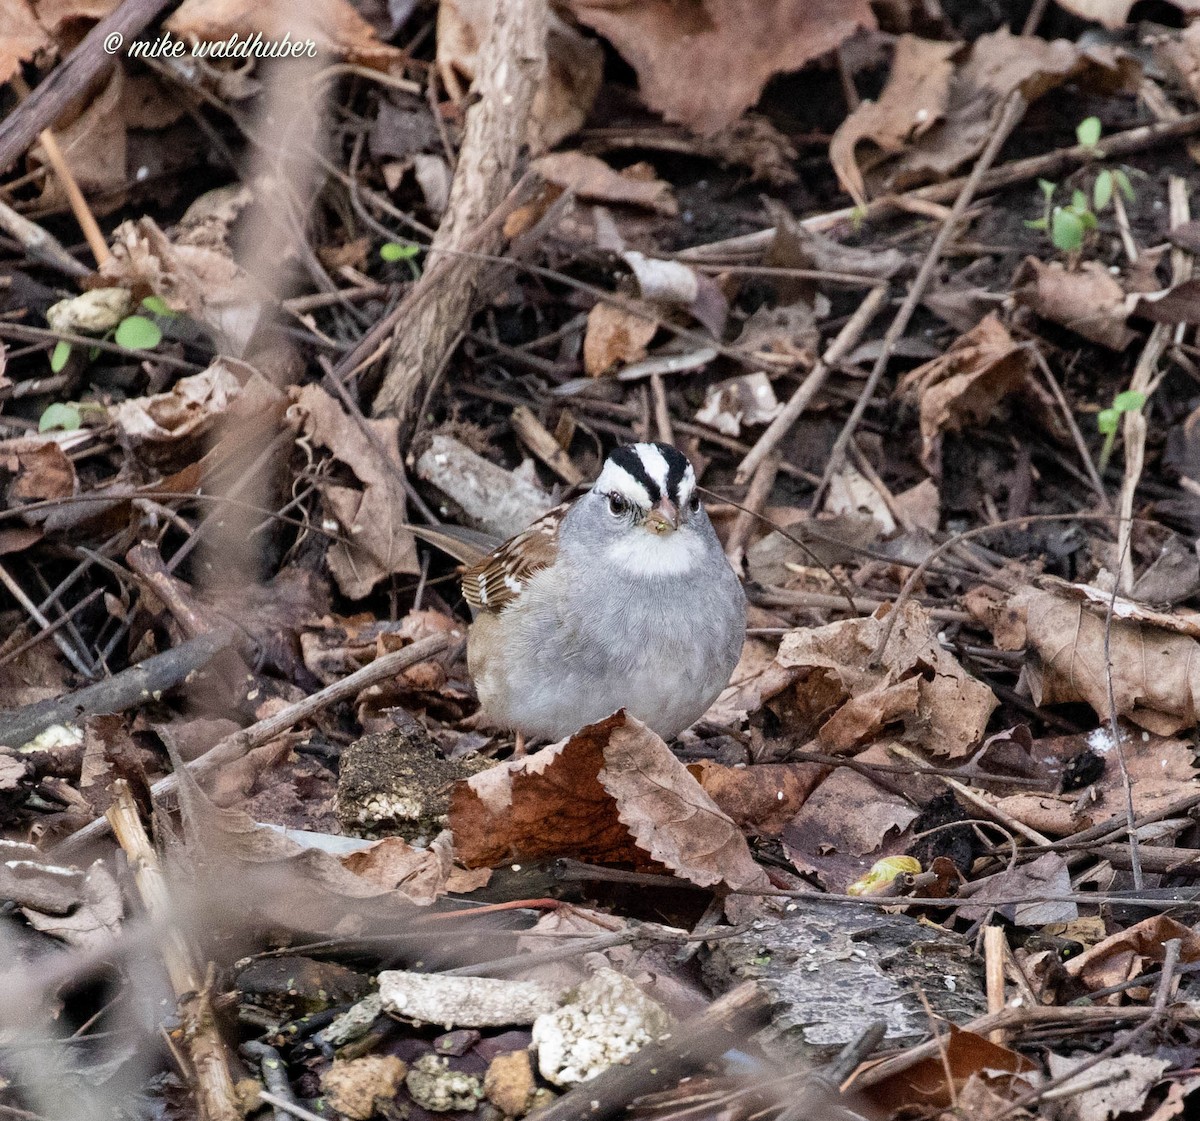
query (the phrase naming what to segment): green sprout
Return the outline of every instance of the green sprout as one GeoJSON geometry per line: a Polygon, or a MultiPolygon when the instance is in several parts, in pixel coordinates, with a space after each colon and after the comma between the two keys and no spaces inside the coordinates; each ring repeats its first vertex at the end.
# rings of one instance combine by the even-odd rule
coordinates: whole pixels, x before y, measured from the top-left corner
{"type": "Polygon", "coordinates": [[[406,260],[415,280],[420,277],[420,269],[415,260],[420,251],[420,246],[414,243],[400,243],[388,241],[382,244],[379,250],[380,258],[384,261],[390,263],[406,260]]]}
{"type": "Polygon", "coordinates": [[[1077,140],[1080,146],[1096,151],[1102,132],[1101,120],[1095,116],[1091,116],[1081,121],[1077,126],[1076,131],[1077,140]]]}
{"type": "Polygon", "coordinates": [[[58,402],[50,404],[39,417],[38,433],[59,429],[69,432],[77,430],[82,427],[84,413],[89,412],[103,412],[103,406],[93,402],[58,402]]]}
{"type": "Polygon", "coordinates": [[[1106,437],[1099,459],[1098,470],[1102,474],[1106,468],[1112,453],[1121,417],[1124,413],[1140,411],[1146,403],[1148,397],[1139,391],[1128,390],[1117,394],[1114,398],[1111,407],[1100,411],[1097,415],[1097,429],[1106,437]]]}
{"type": "Polygon", "coordinates": [[[1053,198],[1058,185],[1045,180],[1038,180],[1044,198],[1044,212],[1041,218],[1024,223],[1028,228],[1047,231],[1055,248],[1067,253],[1077,252],[1082,247],[1086,234],[1097,227],[1098,220],[1090,208],[1087,196],[1082,191],[1074,190],[1070,204],[1063,206],[1053,206],[1053,198]]]}
{"type": "MultiPolygon", "coordinates": [[[[1087,235],[1098,226],[1097,214],[1112,204],[1115,192],[1119,192],[1128,201],[1132,202],[1136,195],[1127,171],[1120,167],[1102,169],[1097,175],[1090,192],[1074,189],[1069,204],[1056,206],[1053,201],[1059,185],[1048,180],[1038,179],[1038,185],[1043,195],[1043,212],[1041,217],[1024,223],[1028,228],[1046,231],[1053,246],[1062,252],[1072,255],[1082,249],[1087,235]]],[[[1078,143],[1100,158],[1103,154],[1097,146],[1101,137],[1101,124],[1098,117],[1088,117],[1078,124],[1076,131],[1078,143]]]]}
{"type": "MultiPolygon", "coordinates": [[[[163,337],[161,329],[153,320],[141,315],[134,314],[125,317],[117,325],[111,336],[116,344],[130,350],[150,350],[159,345],[163,337]]],[[[50,369],[55,375],[64,369],[72,352],[72,343],[59,339],[50,356],[50,369]]],[[[173,319],[177,314],[159,297],[151,295],[141,301],[143,307],[154,315],[173,319]]],[[[88,361],[94,360],[97,352],[93,350],[88,361]]]]}

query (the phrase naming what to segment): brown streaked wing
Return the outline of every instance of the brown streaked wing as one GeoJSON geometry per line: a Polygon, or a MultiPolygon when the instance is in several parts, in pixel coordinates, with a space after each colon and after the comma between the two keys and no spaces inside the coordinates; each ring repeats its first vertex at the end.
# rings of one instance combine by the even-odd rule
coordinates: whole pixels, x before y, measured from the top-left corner
{"type": "Polygon", "coordinates": [[[498,614],[517,600],[532,574],[553,564],[557,554],[557,541],[559,525],[570,505],[564,504],[552,509],[524,530],[498,547],[480,561],[464,570],[462,578],[463,595],[472,608],[498,614]]]}

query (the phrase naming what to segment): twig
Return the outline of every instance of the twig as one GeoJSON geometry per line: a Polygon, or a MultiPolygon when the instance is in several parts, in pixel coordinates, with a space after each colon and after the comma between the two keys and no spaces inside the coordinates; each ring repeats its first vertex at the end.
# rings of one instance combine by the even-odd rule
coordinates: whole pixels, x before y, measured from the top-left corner
{"type": "Polygon", "coordinates": [[[1029,344],[1036,361],[1062,413],[1082,462],[1083,466],[1101,507],[1106,512],[1110,510],[1111,506],[1101,478],[1071,409],[1059,384],[1040,349],[1036,344],[1029,344]]]}
{"type": "MultiPolygon", "coordinates": [[[[988,1012],[994,1015],[1003,1011],[1005,1007],[1005,977],[1004,964],[1006,944],[1004,929],[996,924],[984,927],[984,952],[987,1002],[988,1012]]],[[[1000,1046],[1004,1044],[1004,1029],[996,1028],[989,1035],[990,1042],[1000,1046]]]]}
{"type": "MultiPolygon", "coordinates": [[[[452,634],[433,636],[381,657],[337,682],[220,741],[204,754],[188,763],[186,769],[197,779],[242,757],[252,749],[268,742],[299,723],[331,705],[354,696],[367,687],[396,674],[413,665],[446,651],[456,640],[452,634]]],[[[56,853],[71,853],[105,834],[109,824],[103,819],[97,819],[68,837],[57,846],[56,853]]],[[[156,800],[175,792],[178,783],[178,777],[172,773],[152,784],[151,793],[156,800]]]]}
{"type": "Polygon", "coordinates": [[[53,724],[75,722],[96,712],[120,712],[172,688],[209,662],[215,654],[229,644],[229,634],[214,632],[185,642],[168,651],[152,656],[106,680],[61,697],[39,702],[0,714],[0,745],[20,746],[53,724]]]}
{"type": "Polygon", "coordinates": [[[551,434],[542,424],[532,410],[526,406],[520,405],[513,409],[510,420],[514,433],[527,448],[569,486],[575,486],[583,482],[583,474],[551,434]]]}
{"type": "Polygon", "coordinates": [[[38,225],[25,217],[0,200],[0,227],[18,241],[32,260],[56,269],[65,275],[77,278],[90,275],[91,270],[69,255],[58,239],[38,225]]]}
{"type": "Polygon", "coordinates": [[[75,616],[104,594],[104,588],[98,586],[82,598],[70,608],[64,611],[51,623],[11,650],[0,654],[0,668],[10,663],[47,638],[53,636],[58,630],[72,622],[75,616]]]}
{"type": "Polygon", "coordinates": [[[952,536],[932,550],[912,571],[897,595],[872,658],[873,664],[878,664],[889,641],[901,608],[934,561],[956,545],[984,534],[1038,523],[1059,521],[1110,522],[1118,520],[1118,515],[1074,513],[1025,515],[978,527],[952,536]]]}
{"type": "MultiPolygon", "coordinates": [[[[938,780],[949,788],[959,797],[971,805],[985,818],[999,822],[1008,830],[1025,838],[1036,844],[1051,844],[1049,838],[1012,817],[980,796],[976,791],[958,780],[945,775],[937,775],[938,780]]],[[[930,769],[929,765],[914,752],[902,745],[892,744],[890,752],[912,763],[918,772],[924,772],[930,769]]]]}
{"type": "Polygon", "coordinates": [[[1160,983],[1155,996],[1154,1009],[1156,1015],[1161,1016],[1165,1011],[1169,1000],[1174,979],[1174,975],[1179,962],[1181,951],[1181,939],[1177,938],[1167,939],[1163,946],[1164,952],[1160,983]]]}
{"type": "Polygon", "coordinates": [[[1021,30],[1021,36],[1033,36],[1044,17],[1049,4],[1049,0],[1035,0],[1025,20],[1021,30]]]}
{"type": "Polygon", "coordinates": [[[831,477],[842,465],[846,448],[870,402],[885,371],[895,345],[903,334],[931,279],[945,247],[956,230],[957,225],[978,190],[985,171],[991,166],[1009,135],[1024,114],[1027,101],[1015,90],[1005,103],[992,135],[958,194],[949,215],[940,228],[900,308],[885,334],[879,355],[849,417],[831,450],[822,480],[813,497],[814,508],[819,501],[831,477]]]}
{"type": "Polygon", "coordinates": [[[128,857],[143,904],[151,920],[163,927],[157,946],[164,959],[184,1027],[182,1036],[194,1076],[200,1116],[207,1121],[241,1121],[242,1114],[232,1080],[224,1044],[214,1018],[210,1001],[211,975],[202,984],[193,964],[193,955],[182,934],[172,921],[173,908],[157,856],[142,825],[128,782],[122,778],[113,782],[114,803],[105,815],[118,842],[128,857]]]}
{"type": "Polygon", "coordinates": [[[277,1110],[281,1110],[297,1118],[301,1121],[328,1121],[328,1117],[317,1114],[304,1107],[280,1097],[269,1091],[263,1090],[258,1095],[261,1100],[273,1106],[277,1110]]]}
{"type": "Polygon", "coordinates": [[[776,447],[799,418],[823,385],[828,375],[859,341],[862,335],[878,313],[887,297],[888,285],[882,284],[871,289],[856,310],[777,416],[759,438],[737,468],[736,481],[741,483],[750,478],[764,458],[776,447]]]}
{"type": "Polygon", "coordinates": [[[658,372],[652,372],[649,377],[658,439],[665,443],[673,445],[675,440],[671,418],[662,374],[658,372]]]}
{"type": "MultiPolygon", "coordinates": [[[[1075,145],[1038,156],[1010,162],[985,174],[977,186],[978,191],[990,191],[1041,177],[1053,178],[1074,166],[1103,158],[1111,159],[1141,152],[1167,141],[1187,137],[1200,131],[1200,111],[1173,120],[1158,121],[1106,137],[1099,148],[1075,145]]],[[[866,208],[850,207],[802,219],[799,224],[807,229],[820,231],[834,228],[843,223],[880,217],[896,209],[897,199],[918,199],[944,202],[953,200],[968,180],[960,177],[895,196],[887,196],[872,201],[866,208]]],[[[677,259],[698,262],[760,253],[770,247],[776,235],[774,226],[759,231],[695,247],[676,253],[677,259]]]]}
{"type": "MultiPolygon", "coordinates": [[[[1144,1007],[1034,1006],[1025,1008],[1006,1009],[1002,1012],[978,1017],[961,1026],[960,1030],[983,1034],[999,1029],[1014,1033],[1025,1027],[1047,1025],[1072,1025],[1084,1028],[1100,1028],[1127,1021],[1148,1021],[1154,1017],[1153,1009],[1144,1007]]],[[[858,1074],[850,1088],[857,1090],[865,1090],[884,1081],[926,1059],[935,1057],[938,1052],[938,1041],[932,1040],[917,1045],[858,1074]]],[[[1192,1020],[1200,1017],[1200,1009],[1190,1009],[1185,1018],[1192,1020]]]]}
{"type": "MultiPolygon", "coordinates": [[[[70,208],[86,240],[98,267],[102,265],[112,256],[99,226],[71,168],[68,160],[53,132],[48,127],[39,133],[38,140],[66,196],[70,208]]],[[[18,74],[10,80],[20,94],[28,94],[28,88],[18,74]]]]}
{"type": "Polygon", "coordinates": [[[155,352],[151,355],[144,351],[135,350],[103,339],[72,333],[2,321],[0,325],[0,338],[8,337],[23,341],[54,343],[62,341],[82,348],[85,353],[89,349],[116,354],[135,361],[151,360],[156,364],[194,373],[202,372],[203,366],[168,354],[155,352]]]}
{"type": "Polygon", "coordinates": [[[728,535],[725,551],[730,563],[736,571],[741,572],[746,547],[753,529],[762,516],[762,510],[770,495],[778,473],[779,457],[773,454],[762,459],[755,470],[747,493],[728,535]]]}
{"type": "Polygon", "coordinates": [[[0,563],[0,582],[20,605],[43,632],[50,634],[59,650],[67,659],[75,670],[86,679],[94,680],[97,675],[95,666],[87,663],[66,636],[51,628],[51,623],[10,574],[4,565],[0,563]]]}
{"type": "MultiPolygon", "coordinates": [[[[775,1121],[810,1121],[810,1119],[837,1116],[830,1108],[830,1103],[837,1101],[842,1084],[882,1043],[886,1034],[886,1024],[880,1020],[870,1024],[857,1038],[846,1045],[829,1065],[803,1074],[801,1082],[789,1095],[790,1101],[777,1117],[775,1121]]],[[[858,1117],[858,1113],[846,1113],[847,1117],[858,1117]]]]}
{"type": "MultiPolygon", "coordinates": [[[[291,1088],[286,1065],[279,1051],[275,1048],[256,1040],[249,1040],[240,1045],[239,1052],[243,1057],[256,1062],[268,1091],[277,1095],[292,1105],[297,1104],[291,1088]]],[[[289,1111],[281,1107],[274,1107],[274,1121],[285,1121],[289,1111]]]]}
{"type": "MultiPolygon", "coordinates": [[[[464,248],[474,232],[500,204],[512,181],[533,100],[546,69],[545,41],[548,13],[547,0],[512,0],[497,7],[479,54],[479,72],[473,87],[478,99],[469,109],[447,209],[431,246],[430,261],[439,261],[438,250],[464,248]]],[[[413,409],[452,341],[466,324],[485,265],[461,256],[436,277],[428,268],[403,304],[420,301],[417,310],[399,321],[386,373],[373,405],[373,413],[396,415],[407,428],[413,409]]]]}
{"type": "MultiPolygon", "coordinates": [[[[1120,569],[1120,589],[1128,595],[1133,583],[1133,564],[1130,543],[1132,528],[1131,518],[1135,492],[1143,470],[1147,427],[1144,407],[1125,411],[1122,418],[1125,449],[1125,469],[1118,507],[1122,520],[1119,526],[1117,547],[1120,569]]],[[[1161,379],[1161,374],[1156,374],[1158,363],[1176,330],[1172,324],[1157,324],[1152,330],[1130,380],[1129,390],[1149,398],[1161,379]]],[[[1170,224],[1172,229],[1188,221],[1189,211],[1186,183],[1180,176],[1171,176],[1168,185],[1170,224]]],[[[1178,286],[1192,274],[1190,254],[1176,248],[1172,252],[1172,283],[1178,286]]]]}

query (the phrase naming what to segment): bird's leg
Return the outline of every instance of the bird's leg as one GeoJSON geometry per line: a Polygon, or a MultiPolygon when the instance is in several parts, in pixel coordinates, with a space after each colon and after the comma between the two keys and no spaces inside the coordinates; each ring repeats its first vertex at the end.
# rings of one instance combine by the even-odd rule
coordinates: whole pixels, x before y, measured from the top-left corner
{"type": "Polygon", "coordinates": [[[516,734],[513,756],[515,758],[523,758],[526,754],[526,743],[524,734],[518,731],[516,734]]]}

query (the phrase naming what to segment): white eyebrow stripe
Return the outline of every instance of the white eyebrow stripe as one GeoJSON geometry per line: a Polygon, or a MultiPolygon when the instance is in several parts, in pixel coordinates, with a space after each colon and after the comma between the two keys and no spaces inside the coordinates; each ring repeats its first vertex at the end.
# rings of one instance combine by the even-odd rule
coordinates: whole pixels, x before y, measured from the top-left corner
{"type": "Polygon", "coordinates": [[[657,484],[662,495],[667,495],[667,481],[669,473],[669,465],[659,449],[655,445],[647,443],[639,443],[634,446],[637,454],[651,479],[657,484]]]}
{"type": "Polygon", "coordinates": [[[679,484],[677,497],[678,501],[681,506],[686,505],[696,487],[696,479],[694,470],[691,464],[689,463],[679,484]]]}
{"type": "Polygon", "coordinates": [[[607,461],[593,488],[597,493],[607,494],[615,491],[641,508],[648,509],[652,506],[650,496],[644,485],[623,468],[611,461],[607,461]]]}

